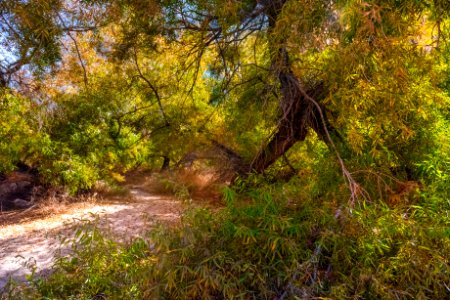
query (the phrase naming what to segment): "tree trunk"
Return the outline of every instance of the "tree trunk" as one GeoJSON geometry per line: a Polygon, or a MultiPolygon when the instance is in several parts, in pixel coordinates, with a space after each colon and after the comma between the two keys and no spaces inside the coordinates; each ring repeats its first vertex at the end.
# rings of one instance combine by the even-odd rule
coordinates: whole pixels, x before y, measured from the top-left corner
{"type": "Polygon", "coordinates": [[[317,101],[323,94],[323,84],[319,84],[309,90],[303,90],[302,84],[292,71],[290,66],[288,54],[283,46],[278,50],[278,54],[273,60],[273,67],[277,73],[281,89],[281,97],[279,106],[280,112],[277,128],[267,145],[259,151],[252,163],[250,171],[261,173],[287,152],[296,142],[302,141],[306,138],[308,130],[311,126],[322,138],[325,133],[322,119],[316,104],[305,97],[305,93],[310,97],[317,101]]]}
{"type": "Polygon", "coordinates": [[[263,146],[253,159],[250,164],[243,163],[242,158],[227,148],[225,152],[230,160],[236,162],[234,165],[234,170],[237,175],[246,176],[251,172],[262,173],[289,150],[297,142],[305,140],[309,129],[314,130],[322,140],[329,144],[329,134],[334,131],[326,118],[324,110],[318,106],[324,95],[324,84],[320,83],[308,88],[296,77],[292,70],[286,45],[287,39],[275,32],[277,21],[287,0],[263,0],[257,2],[265,7],[263,10],[268,20],[268,31],[270,37],[273,34],[273,38],[269,37],[269,44],[271,55],[271,70],[278,80],[280,88],[281,96],[279,100],[279,116],[276,129],[265,146],[263,146]]]}
{"type": "MultiPolygon", "coordinates": [[[[290,84],[286,84],[285,88],[282,88],[283,98],[279,104],[287,109],[281,108],[282,112],[275,132],[267,144],[261,149],[253,160],[250,170],[258,173],[262,173],[278,159],[284,155],[295,143],[305,140],[309,127],[313,128],[321,138],[324,138],[325,131],[319,114],[313,103],[309,103],[302,95],[300,89],[290,84]]],[[[316,99],[321,92],[320,86],[306,93],[311,97],[316,99]]],[[[293,74],[289,80],[295,80],[298,85],[298,80],[293,74]]],[[[280,79],[282,86],[285,79],[280,79]]]]}
{"type": "Polygon", "coordinates": [[[163,156],[163,163],[161,168],[161,172],[164,172],[169,170],[170,166],[170,158],[167,156],[163,156]]]}
{"type": "MultiPolygon", "coordinates": [[[[319,84],[308,90],[304,89],[301,82],[292,71],[287,50],[283,40],[272,46],[272,67],[280,83],[281,97],[279,105],[280,113],[277,127],[273,135],[269,141],[258,153],[252,162],[249,171],[253,172],[262,173],[278,159],[284,155],[295,143],[305,140],[309,128],[315,130],[319,137],[328,142],[325,126],[330,127],[327,120],[322,120],[324,113],[321,114],[317,106],[320,98],[323,97],[323,84],[319,84]],[[306,97],[305,93],[311,98],[317,102],[315,103],[306,97]]],[[[269,20],[269,32],[273,31],[278,17],[286,1],[280,0],[274,1],[267,12],[269,20]]]]}

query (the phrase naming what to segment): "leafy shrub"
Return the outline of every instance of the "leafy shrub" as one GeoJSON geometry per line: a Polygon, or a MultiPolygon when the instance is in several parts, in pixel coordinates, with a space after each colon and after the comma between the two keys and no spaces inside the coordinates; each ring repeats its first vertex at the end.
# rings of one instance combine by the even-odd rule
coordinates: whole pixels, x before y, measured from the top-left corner
{"type": "Polygon", "coordinates": [[[79,232],[79,242],[74,245],[73,255],[58,260],[53,274],[47,278],[35,278],[31,288],[15,291],[17,297],[64,299],[91,299],[104,297],[110,299],[271,299],[275,298],[286,299],[322,297],[336,299],[352,298],[365,299],[443,299],[448,296],[450,244],[449,234],[450,222],[447,216],[450,204],[444,195],[425,190],[416,204],[392,208],[381,202],[362,203],[351,209],[333,199],[313,198],[293,202],[288,185],[271,185],[252,190],[243,194],[227,188],[224,193],[226,208],[214,213],[206,209],[196,209],[188,212],[178,226],[168,228],[160,227],[152,231],[148,239],[138,239],[129,245],[118,244],[102,235],[95,226],[88,226],[79,232]]]}

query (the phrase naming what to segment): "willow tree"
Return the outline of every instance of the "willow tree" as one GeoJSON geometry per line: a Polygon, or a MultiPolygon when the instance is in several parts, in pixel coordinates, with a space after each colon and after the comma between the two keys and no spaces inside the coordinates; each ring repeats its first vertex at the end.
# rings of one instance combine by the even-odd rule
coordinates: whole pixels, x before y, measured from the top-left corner
{"type": "MultiPolygon", "coordinates": [[[[235,170],[238,174],[262,173],[297,143],[305,140],[309,134],[316,135],[337,153],[346,148],[356,155],[367,154],[377,165],[389,160],[388,167],[404,167],[403,154],[420,140],[421,130],[432,123],[433,114],[440,105],[448,105],[441,89],[444,68],[435,65],[447,40],[449,11],[448,1],[427,1],[285,0],[208,1],[202,0],[128,0],[92,1],[12,1],[2,5],[3,28],[8,31],[17,61],[4,65],[2,76],[4,86],[16,69],[28,63],[50,65],[60,57],[60,39],[76,40],[71,32],[93,29],[101,24],[111,29],[98,33],[100,54],[115,59],[118,67],[132,65],[135,74],[158,108],[162,127],[171,128],[172,135],[179,135],[182,130],[203,134],[211,111],[221,106],[227,123],[239,124],[234,118],[255,114],[259,117],[245,129],[250,132],[264,126],[264,144],[249,155],[240,149],[234,150],[233,134],[227,141],[208,138],[215,146],[230,157],[235,170]],[[170,72],[171,77],[157,75],[158,70],[142,63],[164,55],[164,51],[175,53],[177,63],[171,65],[177,72],[170,72]],[[200,111],[182,111],[186,98],[202,98],[194,89],[206,84],[210,90],[209,107],[200,111]],[[179,122],[191,114],[200,115],[188,122],[179,122]],[[166,110],[169,102],[180,109],[166,110]],[[35,21],[44,16],[48,23],[35,21]]],[[[84,86],[89,87],[84,62],[80,55],[79,63],[84,72],[84,86]]]]}
{"type": "MultiPolygon", "coordinates": [[[[186,46],[186,67],[215,78],[217,83],[215,91],[225,106],[232,97],[239,98],[248,97],[246,90],[256,91],[251,95],[256,103],[276,102],[278,107],[273,126],[265,144],[247,161],[235,160],[237,172],[263,172],[298,142],[304,140],[312,130],[335,152],[337,143],[344,143],[356,154],[368,153],[380,162],[391,156],[400,156],[405,149],[400,146],[413,143],[421,128],[431,124],[433,106],[447,105],[445,96],[439,88],[441,74],[431,62],[440,55],[440,50],[448,34],[448,17],[449,5],[447,1],[333,1],[325,0],[303,1],[271,0],[251,1],[174,1],[151,2],[160,10],[160,17],[152,17],[150,24],[142,14],[143,5],[129,6],[131,18],[136,17],[146,24],[146,32],[134,27],[133,36],[145,35],[156,28],[167,38],[186,46]],[[218,58],[209,62],[206,69],[201,68],[201,60],[212,51],[218,58]],[[141,11],[133,11],[137,6],[141,11]]],[[[402,163],[400,157],[393,165],[402,163]]]]}
{"type": "Polygon", "coordinates": [[[99,28],[105,20],[104,8],[88,1],[36,0],[25,1],[14,0],[0,2],[0,29],[3,33],[0,37],[0,87],[13,87],[18,88],[29,83],[30,79],[48,72],[61,59],[62,51],[64,53],[63,40],[70,39],[76,43],[76,34],[95,30],[99,28]]]}

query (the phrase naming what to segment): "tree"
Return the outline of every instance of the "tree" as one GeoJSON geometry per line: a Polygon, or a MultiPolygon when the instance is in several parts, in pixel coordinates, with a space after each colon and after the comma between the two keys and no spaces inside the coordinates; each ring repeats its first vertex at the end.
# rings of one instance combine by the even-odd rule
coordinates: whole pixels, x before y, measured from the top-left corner
{"type": "MultiPolygon", "coordinates": [[[[443,103],[436,81],[423,77],[433,72],[432,67],[426,63],[437,51],[424,51],[425,41],[418,33],[424,30],[432,37],[434,25],[439,23],[437,41],[442,40],[442,20],[449,16],[444,12],[448,5],[445,1],[423,2],[399,1],[275,1],[162,1],[159,5],[164,13],[162,17],[152,19],[153,28],[160,26],[163,30],[158,31],[174,42],[189,46],[186,68],[192,67],[196,72],[206,72],[215,76],[218,88],[224,99],[232,95],[230,91],[241,87],[240,91],[259,85],[262,91],[253,95],[266,101],[276,101],[279,106],[274,128],[267,141],[249,161],[242,161],[237,164],[248,166],[235,168],[241,173],[252,171],[262,173],[293,146],[296,142],[304,140],[311,129],[334,150],[334,144],[342,141],[341,136],[354,153],[371,152],[379,162],[391,155],[399,156],[402,152],[385,142],[391,138],[394,144],[400,130],[400,142],[407,145],[415,135],[415,130],[427,124],[426,116],[412,115],[411,111],[432,103],[443,103]],[[213,52],[219,58],[214,61],[209,60],[207,69],[201,69],[201,62],[210,59],[208,52],[213,52]]],[[[130,16],[142,17],[130,4],[130,16]]],[[[135,27],[134,36],[141,34],[148,37],[148,31],[140,31],[135,27]]],[[[233,101],[247,96],[242,91],[233,101]]]]}
{"type": "MultiPolygon", "coordinates": [[[[117,82],[131,80],[132,89],[142,90],[153,108],[141,111],[151,114],[157,108],[157,114],[141,120],[151,134],[154,150],[167,163],[167,159],[178,160],[195,147],[179,147],[196,140],[198,145],[207,142],[229,157],[236,174],[245,175],[251,172],[263,173],[281,158],[288,162],[289,151],[296,143],[309,137],[321,139],[338,158],[341,166],[346,159],[360,160],[359,165],[370,165],[410,173],[411,164],[404,154],[423,140],[422,129],[433,124],[434,107],[445,104],[445,96],[440,88],[442,70],[432,63],[445,46],[445,35],[448,30],[448,1],[333,1],[325,0],[303,1],[274,0],[242,1],[129,0],[111,1],[54,2],[13,2],[3,5],[4,26],[11,37],[18,31],[13,48],[18,50],[14,57],[25,57],[20,65],[53,65],[61,56],[61,46],[70,42],[75,50],[75,58],[83,76],[83,85],[77,85],[88,94],[99,87],[90,82],[85,48],[76,40],[86,38],[86,30],[97,30],[87,39],[96,40],[96,55],[107,60],[123,71],[117,82]],[[46,15],[52,17],[44,29],[33,29],[39,22],[26,23],[27,19],[46,15]],[[25,5],[33,8],[23,13],[25,5]],[[168,136],[173,147],[167,147],[168,136]],[[96,19],[88,19],[97,11],[96,19]],[[50,55],[53,59],[44,59],[44,55],[50,55]]],[[[3,78],[11,78],[11,67],[4,66],[3,78]]],[[[111,123],[121,129],[122,117],[111,123]]]]}
{"type": "MultiPolygon", "coordinates": [[[[37,0],[23,1],[14,0],[0,2],[0,29],[2,33],[0,40],[0,87],[14,87],[18,88],[29,83],[30,78],[45,72],[60,60],[61,56],[63,40],[69,38],[76,42],[73,35],[78,32],[85,32],[97,29],[101,26],[100,21],[104,18],[102,7],[94,4],[86,5],[85,1],[37,0]]],[[[81,65],[84,63],[80,60],[81,65]]]]}

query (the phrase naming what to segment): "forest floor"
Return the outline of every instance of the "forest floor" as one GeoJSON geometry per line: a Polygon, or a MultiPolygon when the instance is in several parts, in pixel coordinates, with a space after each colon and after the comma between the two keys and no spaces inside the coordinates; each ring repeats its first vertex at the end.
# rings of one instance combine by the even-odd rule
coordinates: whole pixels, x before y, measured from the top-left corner
{"type": "Polygon", "coordinates": [[[44,273],[51,268],[53,260],[58,253],[63,255],[70,252],[70,245],[61,241],[73,239],[76,231],[85,221],[99,220],[99,228],[111,234],[120,241],[126,242],[137,236],[141,236],[157,223],[164,222],[173,223],[178,221],[183,209],[182,203],[170,196],[159,194],[149,183],[148,178],[143,177],[138,180],[129,180],[124,186],[126,194],[119,196],[108,196],[72,203],[54,203],[35,209],[27,211],[20,211],[0,216],[0,289],[4,287],[10,278],[20,281],[25,280],[26,275],[31,273],[31,268],[35,268],[36,272],[44,273]]]}

